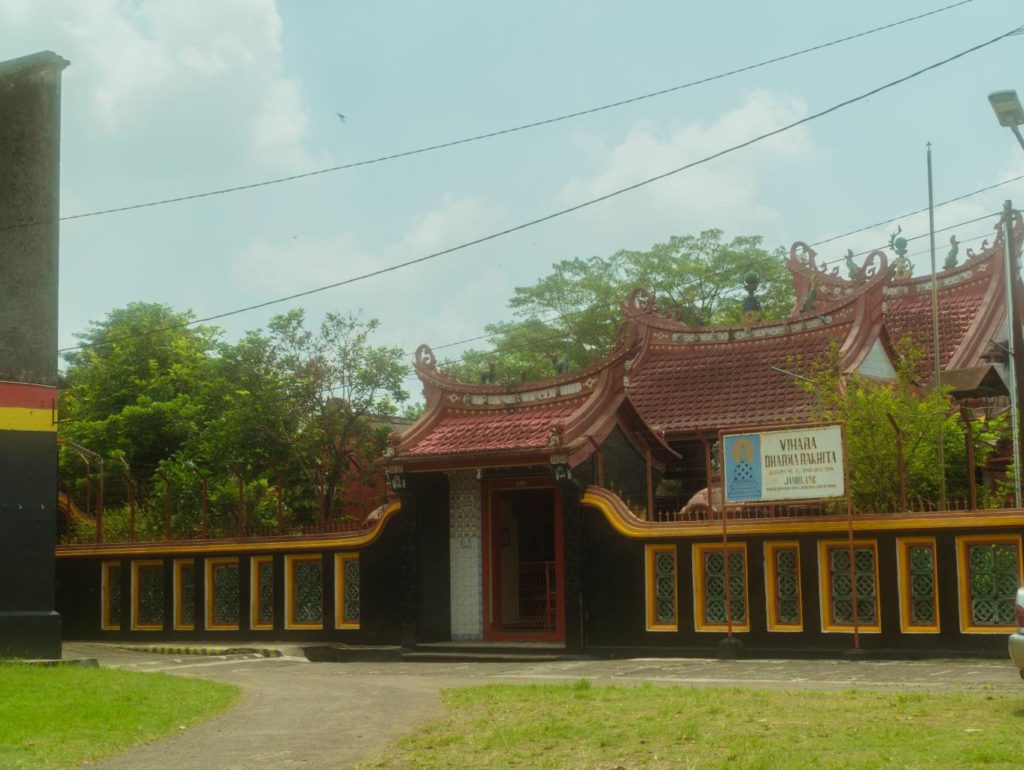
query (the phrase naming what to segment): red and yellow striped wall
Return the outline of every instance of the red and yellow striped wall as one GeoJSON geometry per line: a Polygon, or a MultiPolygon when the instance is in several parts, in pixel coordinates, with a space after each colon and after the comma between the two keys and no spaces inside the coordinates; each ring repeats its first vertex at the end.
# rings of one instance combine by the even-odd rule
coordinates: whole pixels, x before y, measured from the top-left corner
{"type": "Polygon", "coordinates": [[[57,388],[48,386],[20,383],[0,382],[0,431],[47,432],[55,432],[57,427],[57,388]]]}

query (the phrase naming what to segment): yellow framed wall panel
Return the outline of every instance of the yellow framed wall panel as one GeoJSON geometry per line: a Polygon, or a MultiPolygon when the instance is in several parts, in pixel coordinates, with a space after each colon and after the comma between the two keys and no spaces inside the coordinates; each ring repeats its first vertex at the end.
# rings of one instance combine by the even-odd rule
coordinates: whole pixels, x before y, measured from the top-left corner
{"type": "Polygon", "coordinates": [[[677,632],[679,625],[678,578],[678,559],[677,546],[673,544],[646,544],[645,549],[645,584],[646,630],[650,632],[677,632]],[[659,580],[664,582],[670,577],[658,568],[659,559],[671,558],[671,585],[672,621],[659,618],[659,604],[662,600],[669,601],[663,596],[658,595],[662,592],[659,586],[659,580]]]}
{"type": "Polygon", "coordinates": [[[936,634],[940,632],[940,620],[938,600],[938,570],[936,538],[923,536],[897,537],[898,583],[898,591],[901,629],[902,633],[936,634]],[[919,574],[911,561],[914,549],[929,549],[931,553],[931,570],[930,580],[932,589],[931,606],[932,618],[931,622],[915,617],[915,601],[924,601],[923,597],[915,598],[915,581],[923,578],[924,574],[919,574]]]}
{"type": "Polygon", "coordinates": [[[764,558],[765,592],[768,631],[790,633],[800,632],[804,631],[802,604],[801,569],[799,541],[769,541],[764,543],[764,558]],[[794,561],[796,619],[782,618],[779,605],[780,588],[779,583],[780,578],[778,561],[779,555],[785,553],[792,553],[794,561]]]}

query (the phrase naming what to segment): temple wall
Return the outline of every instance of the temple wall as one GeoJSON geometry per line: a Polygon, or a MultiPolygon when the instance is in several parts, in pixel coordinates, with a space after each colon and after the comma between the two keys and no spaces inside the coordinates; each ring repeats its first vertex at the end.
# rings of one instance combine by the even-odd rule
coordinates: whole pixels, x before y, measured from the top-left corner
{"type": "Polygon", "coordinates": [[[482,638],[483,622],[482,599],[481,486],[474,470],[452,472],[449,477],[451,604],[451,635],[453,640],[477,640],[482,638]]]}
{"type": "MultiPolygon", "coordinates": [[[[915,520],[900,528],[897,517],[876,529],[856,532],[854,568],[857,576],[859,645],[864,651],[900,655],[964,654],[1005,657],[1007,634],[1015,630],[1012,601],[1024,567],[1020,525],[994,524],[979,517],[973,526],[936,517],[932,527],[915,520]]],[[[586,557],[583,575],[586,624],[586,650],[599,655],[674,654],[716,654],[717,644],[727,634],[721,536],[710,533],[684,537],[625,537],[599,511],[584,506],[586,557]]],[[[839,655],[853,646],[848,543],[842,528],[816,527],[814,522],[767,524],[758,532],[729,532],[729,547],[736,560],[728,582],[735,587],[732,602],[734,633],[753,655],[812,654],[839,655]]]]}

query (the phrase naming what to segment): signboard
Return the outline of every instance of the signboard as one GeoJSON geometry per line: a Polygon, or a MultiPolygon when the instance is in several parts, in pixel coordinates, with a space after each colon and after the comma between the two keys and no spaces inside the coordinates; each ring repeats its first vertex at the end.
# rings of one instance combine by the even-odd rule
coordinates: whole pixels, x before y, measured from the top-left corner
{"type": "Polygon", "coordinates": [[[842,425],[834,424],[734,434],[721,434],[726,504],[749,502],[788,501],[844,497],[846,493],[842,425]]]}

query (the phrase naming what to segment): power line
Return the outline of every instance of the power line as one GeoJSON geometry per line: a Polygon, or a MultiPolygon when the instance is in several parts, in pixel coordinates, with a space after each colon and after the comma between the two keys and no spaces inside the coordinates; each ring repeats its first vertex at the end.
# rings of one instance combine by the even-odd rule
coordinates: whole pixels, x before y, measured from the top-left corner
{"type": "MultiPolygon", "coordinates": [[[[915,215],[927,212],[927,207],[910,212],[838,235],[832,236],[808,245],[818,246],[868,230],[886,225],[901,219],[908,218],[915,215]]],[[[958,196],[933,205],[935,209],[951,203],[960,201],[978,194],[989,191],[1013,182],[1024,180],[1023,174],[958,196]]]]}
{"type": "MultiPolygon", "coordinates": [[[[143,336],[220,319],[305,297],[419,264],[535,226],[614,198],[704,164],[823,117],[985,48],[1009,36],[1013,32],[1006,32],[1000,35],[901,77],[800,119],[699,159],[616,190],[580,203],[458,245],[353,277],[274,299],[194,320],[188,323],[152,330],[143,336]]],[[[85,345],[59,349],[59,353],[83,349],[85,345]]],[[[110,344],[116,340],[108,340],[104,344],[110,344]]]]}
{"type": "MultiPolygon", "coordinates": [[[[547,343],[565,339],[573,333],[567,329],[556,334],[541,338],[503,347],[500,351],[528,350],[547,343]]],[[[611,309],[622,303],[616,302],[609,304],[596,304],[568,313],[556,313],[557,317],[562,320],[597,310],[611,309]]],[[[430,347],[435,352],[442,349],[467,343],[500,336],[500,331],[430,347]]],[[[934,232],[944,232],[1002,214],[1000,210],[938,229],[934,232]]],[[[684,307],[680,302],[673,305],[658,305],[655,314],[663,310],[684,307]]],[[[917,240],[929,236],[928,232],[907,238],[908,242],[917,240]]],[[[445,362],[451,364],[466,362],[466,355],[445,362]]],[[[822,266],[844,261],[845,257],[820,263],[822,266]]],[[[965,239],[965,241],[974,241],[988,233],[982,233],[965,239]]],[[[927,249],[908,254],[914,257],[931,251],[927,249]]],[[[852,256],[862,256],[877,249],[873,249],[852,256]]],[[[414,372],[407,375],[405,379],[412,379],[416,377],[414,372]]],[[[541,320],[545,323],[556,319],[550,318],[541,320]]],[[[878,250],[888,248],[883,246],[878,250]]],[[[412,355],[411,352],[403,355],[412,355]]]]}
{"type": "MultiPolygon", "coordinates": [[[[76,214],[60,217],[59,221],[67,221],[166,205],[274,185],[384,162],[506,135],[588,115],[702,85],[837,45],[923,19],[971,3],[975,0],[961,0],[955,3],[854,34],[689,82],[590,108],[494,131],[372,158],[248,184],[76,214]]],[[[39,221],[1,228],[0,231],[48,223],[39,221]]]]}

